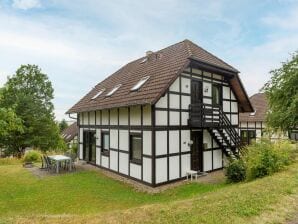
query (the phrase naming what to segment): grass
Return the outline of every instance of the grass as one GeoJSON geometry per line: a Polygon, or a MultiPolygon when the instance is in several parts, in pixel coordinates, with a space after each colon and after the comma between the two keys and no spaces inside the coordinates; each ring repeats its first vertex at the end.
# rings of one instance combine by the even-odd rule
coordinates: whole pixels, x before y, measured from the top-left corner
{"type": "Polygon", "coordinates": [[[106,177],[95,171],[87,171],[65,175],[55,176],[39,179],[34,176],[19,165],[0,165],[0,219],[4,222],[35,223],[55,223],[59,222],[64,223],[168,223],[277,223],[283,223],[289,215],[298,210],[298,163],[296,162],[284,171],[271,176],[247,183],[233,184],[198,184],[194,183],[185,185],[154,195],[134,191],[131,187],[106,177]]]}

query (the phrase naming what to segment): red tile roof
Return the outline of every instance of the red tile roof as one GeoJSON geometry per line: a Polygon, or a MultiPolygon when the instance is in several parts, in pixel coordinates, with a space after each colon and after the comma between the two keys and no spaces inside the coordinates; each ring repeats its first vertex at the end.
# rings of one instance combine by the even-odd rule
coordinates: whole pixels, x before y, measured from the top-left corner
{"type": "Polygon", "coordinates": [[[267,109],[268,109],[268,103],[266,97],[267,96],[263,93],[257,93],[250,97],[250,100],[255,112],[254,116],[251,116],[250,113],[240,113],[239,116],[239,121],[242,122],[252,122],[261,121],[265,121],[267,109]]]}
{"type": "Polygon", "coordinates": [[[98,84],[86,95],[67,111],[67,113],[73,113],[119,107],[137,105],[154,104],[164,93],[170,85],[176,78],[187,66],[190,62],[190,58],[199,60],[206,63],[229,71],[235,73],[235,86],[239,85],[239,99],[241,100],[246,111],[250,111],[250,104],[247,96],[243,88],[240,83],[237,70],[223,61],[195,44],[188,40],[183,41],[158,51],[147,57],[140,58],[127,64],[98,84]],[[137,91],[130,91],[133,86],[141,79],[146,76],[150,76],[149,80],[137,91]],[[118,84],[123,84],[112,96],[107,97],[106,94],[118,84]],[[97,94],[101,89],[105,89],[104,93],[93,100],[90,99],[97,94]],[[146,61],[142,63],[145,59],[146,61]]]}

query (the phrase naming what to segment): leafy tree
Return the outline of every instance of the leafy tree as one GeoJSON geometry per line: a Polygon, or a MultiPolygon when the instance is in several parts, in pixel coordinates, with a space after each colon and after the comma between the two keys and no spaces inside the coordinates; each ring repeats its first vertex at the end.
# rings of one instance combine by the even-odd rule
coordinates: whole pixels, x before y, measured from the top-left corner
{"type": "Polygon", "coordinates": [[[68,124],[65,119],[61,119],[63,120],[59,123],[59,126],[60,132],[64,131],[68,126],[68,124]]]}
{"type": "Polygon", "coordinates": [[[267,116],[267,121],[269,125],[275,130],[280,129],[284,131],[294,129],[298,124],[298,52],[292,55],[292,59],[282,64],[281,68],[275,69],[270,72],[272,75],[271,80],[264,85],[263,89],[265,92],[269,102],[269,110],[267,116]]]}
{"type": "Polygon", "coordinates": [[[17,117],[22,120],[23,128],[23,133],[10,132],[9,137],[9,141],[5,142],[7,148],[14,154],[23,154],[26,147],[34,147],[43,150],[55,149],[60,146],[61,138],[59,132],[59,128],[54,120],[54,115],[53,111],[54,107],[52,103],[53,95],[53,90],[52,85],[46,74],[42,73],[40,68],[35,65],[22,65],[12,77],[8,77],[8,80],[3,89],[2,94],[2,99],[0,99],[0,108],[14,108],[17,117]]]}

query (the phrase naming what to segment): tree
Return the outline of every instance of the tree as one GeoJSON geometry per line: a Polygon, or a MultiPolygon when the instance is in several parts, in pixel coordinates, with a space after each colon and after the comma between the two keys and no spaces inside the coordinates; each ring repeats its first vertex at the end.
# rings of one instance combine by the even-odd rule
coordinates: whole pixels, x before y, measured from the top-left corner
{"type": "Polygon", "coordinates": [[[275,130],[279,129],[283,131],[290,130],[298,126],[298,122],[298,52],[293,54],[291,61],[284,62],[281,67],[270,72],[272,75],[271,80],[264,85],[263,90],[265,91],[267,98],[269,102],[269,110],[267,114],[267,121],[269,126],[275,130]]]}
{"type": "Polygon", "coordinates": [[[22,121],[23,127],[23,133],[15,132],[10,132],[9,137],[9,141],[5,142],[7,148],[14,154],[23,154],[26,147],[34,147],[43,150],[55,149],[60,146],[61,138],[59,132],[59,128],[54,120],[54,115],[53,111],[54,107],[52,103],[53,95],[53,90],[52,85],[46,74],[42,73],[39,67],[35,65],[22,65],[12,77],[8,77],[8,80],[2,91],[2,97],[0,100],[0,108],[14,108],[15,115],[22,121]]]}
{"type": "Polygon", "coordinates": [[[60,122],[59,121],[59,126],[60,132],[63,132],[68,126],[68,124],[65,119],[61,119],[63,120],[60,122]]]}

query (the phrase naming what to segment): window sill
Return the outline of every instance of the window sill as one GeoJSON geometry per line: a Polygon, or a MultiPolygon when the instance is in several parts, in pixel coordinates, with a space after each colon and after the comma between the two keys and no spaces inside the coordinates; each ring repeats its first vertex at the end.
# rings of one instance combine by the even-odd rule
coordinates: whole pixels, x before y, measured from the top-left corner
{"type": "Polygon", "coordinates": [[[138,159],[131,159],[130,162],[131,163],[138,165],[142,165],[142,161],[138,159]]]}
{"type": "Polygon", "coordinates": [[[106,151],[102,151],[101,154],[103,156],[110,156],[110,154],[109,150],[104,150],[106,151]]]}

